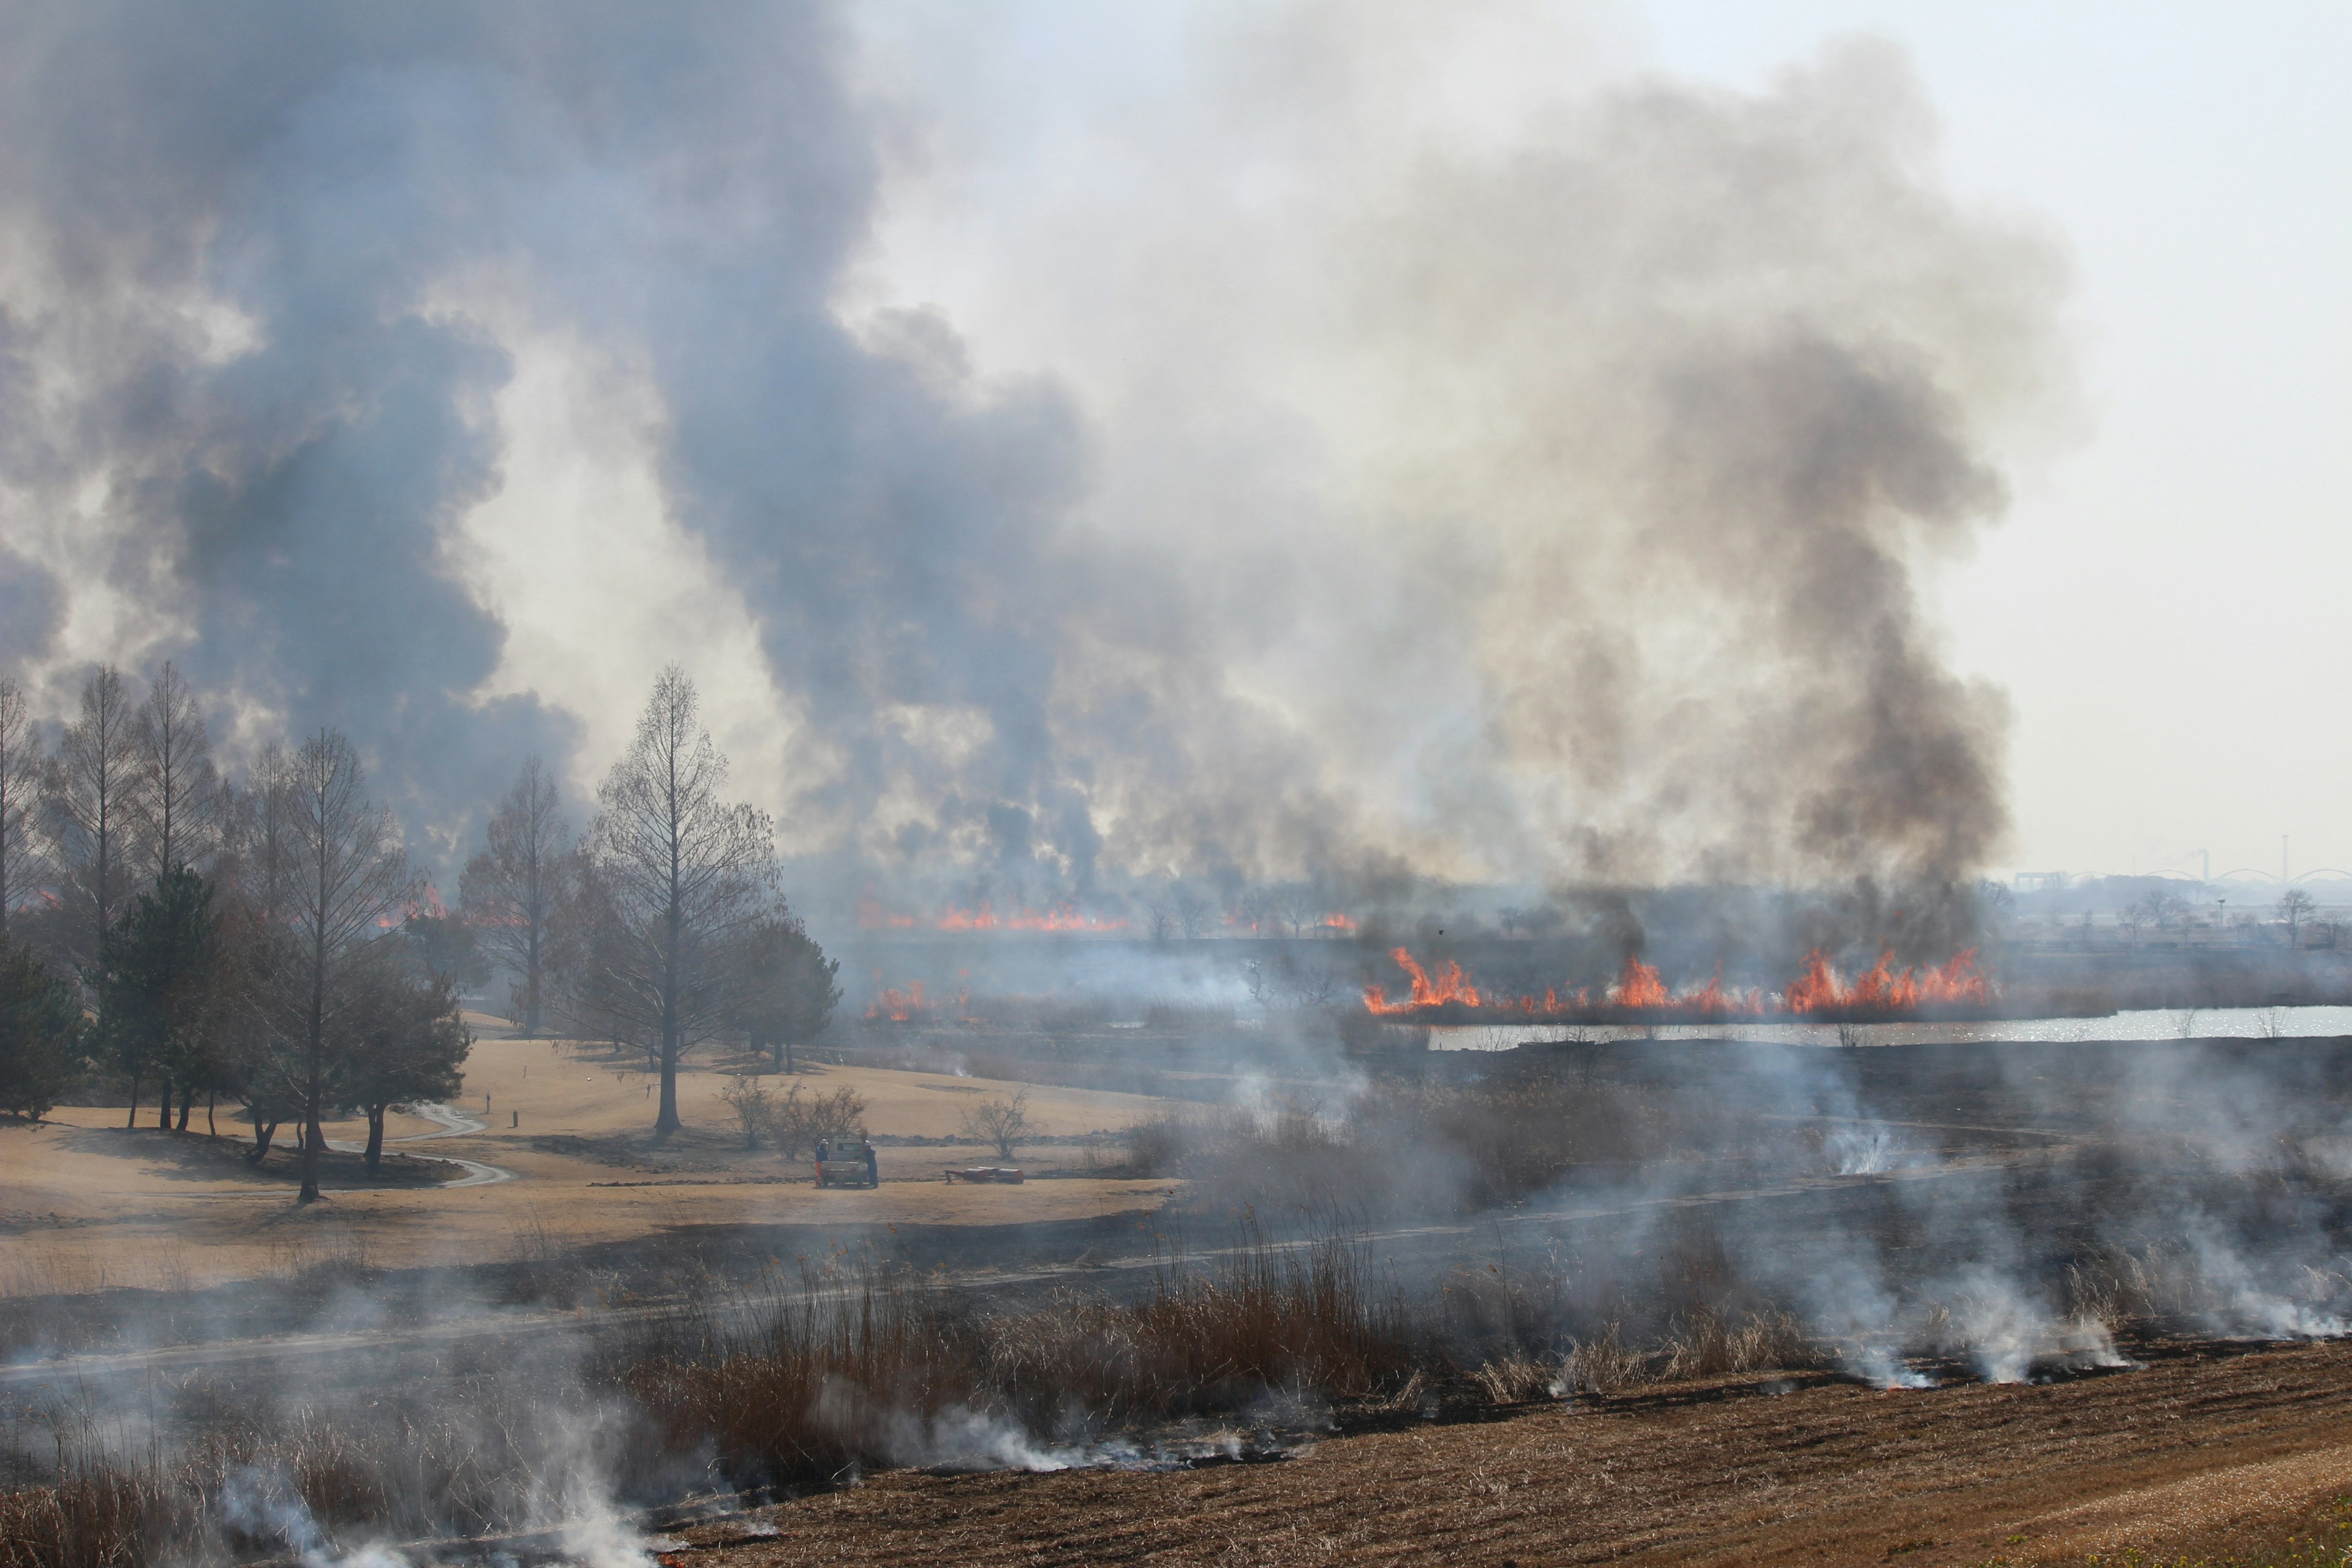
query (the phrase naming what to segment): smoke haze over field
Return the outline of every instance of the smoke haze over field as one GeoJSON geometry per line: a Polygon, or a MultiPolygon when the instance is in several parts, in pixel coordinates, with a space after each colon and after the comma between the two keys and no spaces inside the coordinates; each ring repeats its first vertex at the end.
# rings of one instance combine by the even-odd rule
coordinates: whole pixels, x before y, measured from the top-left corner
{"type": "Polygon", "coordinates": [[[891,293],[876,251],[901,186],[987,158],[827,6],[276,5],[151,7],[7,5],[0,181],[0,654],[59,713],[90,658],[183,661],[233,747],[278,724],[349,728],[428,853],[452,868],[524,753],[566,758],[577,801],[621,745],[654,668],[677,658],[702,682],[722,742],[824,900],[971,897],[1040,906],[1151,873],[1517,880],[1951,879],[1983,865],[2005,832],[2002,698],[1947,668],[1915,577],[2000,514],[2006,444],[2063,388],[2053,247],[1942,193],[1928,109],[1892,47],[1841,46],[1753,95],[1655,79],[1595,84],[1572,58],[1475,126],[1445,110],[1465,49],[1507,47],[1527,18],[1502,5],[1443,35],[1404,8],[1298,5],[1196,29],[1176,70],[1102,143],[1120,198],[1061,214],[993,264],[1029,276],[1073,339],[1068,361],[1008,372],[980,358],[948,312],[891,293]]]}

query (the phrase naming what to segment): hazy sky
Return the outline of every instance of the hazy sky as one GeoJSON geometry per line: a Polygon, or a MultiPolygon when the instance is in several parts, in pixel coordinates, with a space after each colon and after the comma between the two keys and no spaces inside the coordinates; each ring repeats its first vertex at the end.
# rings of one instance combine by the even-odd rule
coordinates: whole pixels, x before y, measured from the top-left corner
{"type": "Polygon", "coordinates": [[[1160,873],[1394,886],[1396,870],[1499,884],[2200,868],[2352,867],[2352,739],[2336,704],[2352,436],[2352,8],[1636,4],[1602,0],[812,0],[686,5],[250,0],[0,5],[0,660],[61,718],[92,659],[184,661],[233,763],[287,728],[350,727],[430,861],[454,864],[524,752],[546,753],[582,800],[625,742],[656,668],[683,662],[749,794],[832,904],[1088,899],[1160,873]]]}
{"type": "MultiPolygon", "coordinates": [[[[2343,596],[2352,563],[2352,5],[1875,5],[1864,0],[1756,0],[1752,3],[1437,7],[1493,41],[1468,48],[1442,88],[1465,132],[1513,121],[1546,100],[1650,70],[1757,91],[1833,39],[1858,32],[1892,40],[1906,54],[1941,123],[1937,159],[1963,201],[2044,228],[2074,272],[2065,320],[2078,382],[2072,416],[2052,411],[2047,449],[2011,454],[2013,506],[1971,557],[1929,578],[1955,662],[2011,693],[2015,868],[2133,870],[2275,868],[2287,833],[2296,870],[2352,864],[2352,731],[2340,694],[2347,656],[2343,596]]],[[[1181,85],[1203,37],[1234,26],[1248,6],[936,5],[916,1],[862,12],[877,62],[949,127],[898,187],[883,269],[891,289],[942,302],[984,358],[1056,365],[1068,327],[1038,295],[1084,288],[1084,278],[1041,268],[1023,235],[1134,174],[1100,148],[1181,85]]]]}

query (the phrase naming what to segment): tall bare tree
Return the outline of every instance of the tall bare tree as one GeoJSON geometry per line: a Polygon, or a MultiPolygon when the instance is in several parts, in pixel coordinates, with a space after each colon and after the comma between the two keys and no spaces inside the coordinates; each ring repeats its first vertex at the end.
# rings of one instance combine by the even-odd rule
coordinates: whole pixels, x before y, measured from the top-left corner
{"type": "Polygon", "coordinates": [[[305,1132],[300,1197],[306,1203],[318,1197],[317,1168],[323,1143],[322,1117],[329,1090],[330,1047],[350,1034],[341,1013],[364,999],[368,988],[357,983],[376,945],[397,932],[399,916],[418,888],[400,843],[392,814],[366,799],[361,762],[341,732],[324,728],[299,749],[285,782],[292,860],[281,917],[294,939],[295,959],[287,978],[300,987],[299,1096],[305,1132]]]}
{"type": "Polygon", "coordinates": [[[532,755],[487,825],[487,847],[469,860],[460,875],[460,910],[484,948],[522,979],[522,1028],[527,1037],[541,1031],[550,921],[565,896],[572,860],[570,827],[561,810],[557,788],[538,757],[532,755]]]}
{"type": "Polygon", "coordinates": [[[274,920],[286,910],[298,857],[293,826],[296,805],[295,758],[280,742],[269,742],[250,769],[236,818],[241,839],[237,854],[238,889],[246,902],[264,919],[274,920]]]}
{"type": "Polygon", "coordinates": [[[33,893],[40,878],[41,860],[34,830],[40,795],[44,758],[31,725],[27,704],[21,688],[13,679],[0,678],[0,945],[5,945],[10,914],[33,893]]]}
{"type": "Polygon", "coordinates": [[[2286,944],[2291,949],[2299,949],[2301,942],[2301,927],[2311,918],[2316,903],[2309,893],[2299,888],[2289,888],[2281,897],[2274,908],[2274,913],[2286,929],[2286,944]]]}
{"type": "Polygon", "coordinates": [[[130,814],[137,841],[137,863],[141,880],[152,882],[184,866],[205,870],[218,845],[223,806],[222,783],[210,755],[209,738],[194,693],[175,667],[166,660],[131,722],[139,785],[131,800],[130,814]]]}
{"type": "Polygon", "coordinates": [[[79,718],[67,730],[47,769],[44,799],[46,834],[65,908],[65,945],[70,958],[94,972],[105,936],[134,884],[131,858],[142,785],[132,704],[117,668],[103,665],[92,672],[82,689],[79,718]]]}
{"type": "Polygon", "coordinates": [[[585,967],[598,1009],[655,1047],[660,1076],[660,1105],[655,1131],[664,1137],[678,1129],[675,1077],[683,1054],[726,1025],[742,972],[733,952],[739,937],[769,910],[775,877],[772,821],[753,806],[722,799],[729,764],[700,724],[697,689],[681,668],[663,669],[632,744],[599,788],[599,811],[584,846],[589,875],[601,892],[598,938],[590,945],[585,967]]]}

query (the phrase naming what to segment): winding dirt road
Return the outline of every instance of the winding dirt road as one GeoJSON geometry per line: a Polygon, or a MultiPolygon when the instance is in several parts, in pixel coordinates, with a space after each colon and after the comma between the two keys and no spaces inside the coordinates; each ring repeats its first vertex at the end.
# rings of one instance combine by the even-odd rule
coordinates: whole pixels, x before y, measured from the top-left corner
{"type": "MultiPolygon", "coordinates": [[[[415,1115],[437,1123],[441,1131],[387,1140],[387,1145],[410,1145],[486,1131],[488,1123],[441,1102],[419,1102],[408,1108],[415,1115]]],[[[441,1190],[491,1184],[515,1180],[518,1173],[506,1168],[436,1151],[431,1157],[462,1167],[467,1173],[460,1178],[436,1184],[441,1190]]],[[[364,1152],[364,1143],[331,1140],[326,1146],[344,1152],[364,1152]]],[[[344,1188],[332,1191],[360,1190],[344,1188]]]]}

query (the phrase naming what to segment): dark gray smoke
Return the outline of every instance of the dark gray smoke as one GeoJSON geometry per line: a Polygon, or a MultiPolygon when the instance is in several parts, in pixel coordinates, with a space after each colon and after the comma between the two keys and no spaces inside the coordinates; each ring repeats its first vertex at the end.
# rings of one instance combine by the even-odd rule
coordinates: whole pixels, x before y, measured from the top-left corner
{"type": "MultiPolygon", "coordinates": [[[[1265,120],[1263,153],[1297,197],[1271,210],[1174,165],[1129,225],[1134,255],[1062,245],[1034,279],[1119,321],[1120,393],[1097,370],[1012,381],[982,370],[940,311],[842,310],[918,111],[867,93],[842,16],[827,5],[99,5],[0,7],[9,47],[0,94],[0,577],[6,657],[61,706],[85,658],[176,658],[231,711],[215,723],[232,749],[275,727],[345,726],[422,837],[449,865],[524,754],[573,757],[600,716],[495,683],[516,624],[468,546],[466,519],[506,484],[512,441],[497,407],[528,334],[561,336],[647,400],[661,512],[749,611],[762,668],[697,670],[707,689],[772,685],[793,719],[752,765],[828,897],[1043,905],[1155,877],[1372,880],[1958,876],[1984,858],[2003,829],[2000,698],[1949,673],[1916,605],[1912,573],[1999,510],[1992,442],[2043,380],[2054,270],[2041,246],[1956,209],[1928,175],[1916,95],[1897,61],[1851,52],[1755,98],[1650,85],[1538,119],[1497,143],[1361,149],[1348,94],[1304,95],[1316,134],[1265,120]]],[[[1309,28],[1266,54],[1309,76],[1347,64],[1309,28]]],[[[1201,115],[1258,125],[1228,84],[1203,87],[1201,115]]],[[[642,679],[677,650],[645,646],[642,679]]]]}

